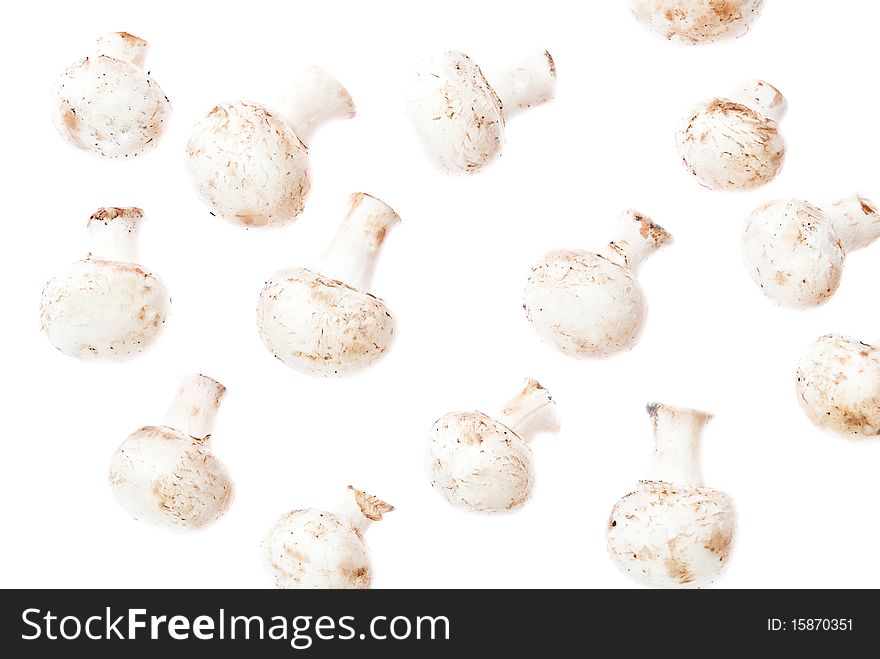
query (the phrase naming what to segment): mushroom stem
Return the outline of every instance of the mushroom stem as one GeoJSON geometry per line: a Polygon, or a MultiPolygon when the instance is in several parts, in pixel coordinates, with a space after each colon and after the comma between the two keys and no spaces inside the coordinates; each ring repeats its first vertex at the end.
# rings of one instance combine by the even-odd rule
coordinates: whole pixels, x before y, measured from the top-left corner
{"type": "Polygon", "coordinates": [[[836,230],[843,241],[847,252],[864,248],[880,238],[880,214],[873,203],[858,194],[854,194],[832,205],[825,210],[836,230]]]}
{"type": "Polygon", "coordinates": [[[523,110],[545,103],[553,98],[556,79],[556,70],[554,60],[548,51],[541,54],[533,56],[522,62],[517,66],[501,74],[494,81],[493,86],[501,102],[505,116],[508,118],[523,110]]]}
{"type": "Polygon", "coordinates": [[[527,442],[531,441],[536,435],[545,432],[558,432],[560,424],[555,402],[548,391],[540,383],[533,379],[528,379],[523,389],[504,406],[499,419],[504,424],[527,442]]]}
{"type": "Polygon", "coordinates": [[[787,101],[779,90],[765,81],[756,79],[741,83],[730,97],[730,100],[746,106],[778,121],[784,117],[787,111],[787,101]]]}
{"type": "Polygon", "coordinates": [[[672,240],[671,235],[664,229],[642,214],[634,210],[627,210],[622,213],[618,221],[618,238],[607,245],[599,254],[610,261],[635,273],[643,261],[658,249],[672,240]]]}
{"type": "Polygon", "coordinates": [[[690,485],[699,487],[703,485],[700,461],[700,439],[704,427],[713,415],[698,410],[674,407],[661,404],[648,404],[647,410],[653,422],[655,446],[651,476],[648,480],[690,485]]]}
{"type": "Polygon", "coordinates": [[[97,54],[128,62],[142,68],[145,62],[145,58],[148,48],[147,42],[135,36],[125,32],[111,32],[103,35],[97,40],[97,54]]]}
{"type": "Polygon", "coordinates": [[[178,392],[166,413],[164,425],[179,431],[205,443],[209,441],[215,417],[221,400],[226,390],[225,386],[206,376],[198,374],[191,374],[185,376],[178,392]]]}
{"type": "Polygon", "coordinates": [[[345,520],[361,533],[365,532],[372,522],[381,520],[384,513],[394,511],[393,506],[352,486],[348,486],[345,498],[334,513],[337,517],[345,520]]]}
{"type": "Polygon", "coordinates": [[[138,262],[137,253],[137,240],[141,221],[144,213],[138,208],[100,208],[90,218],[87,225],[91,246],[89,258],[97,260],[112,261],[127,263],[134,263],[138,262]]]}
{"type": "Polygon", "coordinates": [[[293,87],[285,98],[278,103],[277,108],[279,114],[292,128],[304,145],[308,145],[315,130],[322,124],[335,118],[350,118],[355,116],[356,110],[352,99],[345,87],[335,78],[321,68],[313,67],[307,71],[293,87]]]}
{"type": "Polygon", "coordinates": [[[378,255],[387,233],[400,219],[396,212],[382,201],[365,193],[354,193],[351,198],[349,211],[339,227],[332,241],[319,262],[318,271],[324,276],[341,281],[358,290],[368,292],[371,286],[378,255]]]}

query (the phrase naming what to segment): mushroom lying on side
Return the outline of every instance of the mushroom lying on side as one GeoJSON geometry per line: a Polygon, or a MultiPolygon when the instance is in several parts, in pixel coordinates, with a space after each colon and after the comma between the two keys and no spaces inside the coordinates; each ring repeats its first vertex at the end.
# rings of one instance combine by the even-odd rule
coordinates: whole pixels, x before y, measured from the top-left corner
{"type": "Polygon", "coordinates": [[[355,107],[348,92],[337,80],[321,69],[315,68],[307,72],[288,97],[273,110],[253,102],[236,101],[217,104],[193,129],[186,150],[187,167],[199,195],[215,214],[248,227],[279,226],[292,221],[302,212],[310,186],[308,145],[315,130],[321,124],[334,118],[352,118],[355,114],[355,107]]]}
{"type": "Polygon", "coordinates": [[[292,268],[274,273],[261,293],[257,308],[257,325],[264,344],[280,360],[293,369],[315,376],[339,376],[352,374],[371,365],[386,353],[394,337],[394,320],[383,301],[369,293],[378,254],[387,233],[400,219],[393,209],[380,200],[364,193],[352,195],[350,209],[316,269],[292,268]]]}
{"type": "Polygon", "coordinates": [[[492,514],[512,511],[522,506],[531,496],[534,478],[530,441],[539,434],[559,431],[560,426],[555,403],[547,390],[534,380],[529,380],[523,390],[507,403],[497,420],[481,412],[459,412],[447,414],[435,422],[431,430],[426,457],[426,467],[433,488],[453,506],[475,512],[492,514]]]}
{"type": "Polygon", "coordinates": [[[162,425],[143,427],[127,438],[114,453],[109,472],[109,480],[117,502],[136,519],[168,527],[184,529],[200,529],[214,522],[227,511],[233,496],[233,483],[225,467],[208,448],[215,415],[226,389],[223,385],[203,375],[193,374],[185,377],[162,425]]]}
{"type": "Polygon", "coordinates": [[[743,247],[745,265],[753,279],[761,288],[765,295],[778,304],[794,308],[805,308],[819,305],[831,298],[839,286],[846,257],[849,252],[868,246],[880,237],[880,214],[872,203],[859,195],[853,195],[822,210],[805,202],[793,199],[772,201],[755,210],[744,224],[743,247]]]}
{"type": "Polygon", "coordinates": [[[264,562],[279,589],[366,589],[371,587],[373,573],[363,535],[372,522],[381,520],[384,514],[393,510],[393,506],[350,486],[344,504],[334,513],[313,509],[299,509],[287,513],[277,520],[268,533],[263,543],[264,562]]]}
{"type": "Polygon", "coordinates": [[[42,292],[41,305],[42,328],[49,340],[58,350],[72,357],[87,359],[121,359],[139,353],[148,347],[159,333],[169,312],[171,301],[165,286],[158,277],[137,264],[136,243],[143,212],[136,208],[101,208],[92,215],[87,225],[93,245],[88,257],[71,265],[48,282],[42,292]]]}
{"type": "Polygon", "coordinates": [[[156,146],[165,129],[170,110],[170,102],[160,87],[143,68],[147,47],[146,41],[124,32],[107,33],[98,40],[97,54],[72,64],[64,72],[56,94],[56,103],[53,111],[55,125],[64,139],[77,148],[111,158],[134,157],[156,146]]]}
{"type": "Polygon", "coordinates": [[[834,335],[827,335],[820,338],[809,347],[798,364],[796,382],[798,397],[802,408],[813,423],[819,427],[850,439],[864,439],[880,437],[880,348],[849,337],[834,335]]]}
{"type": "Polygon", "coordinates": [[[524,308],[527,317],[540,336],[564,353],[578,358],[603,357],[632,348],[640,338],[646,315],[646,304],[635,274],[641,262],[657,249],[671,241],[670,233],[633,209],[624,212],[618,223],[618,238],[597,254],[581,250],[558,250],[548,253],[533,269],[524,293],[524,308]]]}
{"type": "Polygon", "coordinates": [[[476,173],[500,154],[504,142],[506,121],[518,112],[549,101],[553,97],[556,79],[555,63],[548,52],[531,58],[497,78],[494,86],[490,85],[478,66],[465,53],[450,51],[423,62],[417,71],[408,102],[408,113],[418,132],[428,155],[437,168],[448,173],[476,173]]]}
{"type": "Polygon", "coordinates": [[[686,167],[702,185],[713,190],[748,190],[762,186],[774,179],[783,167],[785,144],[778,130],[778,123],[785,114],[788,105],[781,93],[767,82],[755,80],[743,84],[735,93],[726,98],[716,98],[699,105],[689,114],[676,136],[679,152],[686,167]]]}
{"type": "Polygon", "coordinates": [[[655,445],[653,470],[650,479],[641,482],[636,490],[619,501],[612,510],[607,529],[608,550],[613,561],[626,575],[643,584],[662,587],[701,587],[717,579],[729,560],[736,526],[736,516],[732,499],[725,493],[704,486],[699,461],[700,434],[711,415],[696,410],[675,408],[665,405],[648,405],[648,411],[653,421],[655,445]]]}
{"type": "Polygon", "coordinates": [[[632,12],[638,21],[657,34],[671,41],[690,45],[711,43],[736,38],[745,34],[760,14],[764,0],[630,0],[632,12]]]}

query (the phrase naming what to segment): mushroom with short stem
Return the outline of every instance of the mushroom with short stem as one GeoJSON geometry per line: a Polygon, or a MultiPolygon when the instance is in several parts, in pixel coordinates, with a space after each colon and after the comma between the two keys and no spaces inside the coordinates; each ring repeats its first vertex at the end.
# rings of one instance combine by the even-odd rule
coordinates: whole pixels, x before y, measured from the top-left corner
{"type": "Polygon", "coordinates": [[[372,522],[380,521],[385,513],[393,511],[394,507],[349,485],[345,499],[336,512],[329,512],[311,508],[290,511],[276,521],[263,541],[264,562],[279,589],[366,589],[372,586],[373,572],[363,534],[372,522]]]}
{"type": "Polygon", "coordinates": [[[447,173],[476,173],[500,155],[504,141],[506,121],[518,112],[552,100],[556,81],[556,67],[548,51],[535,56],[497,77],[494,87],[490,85],[478,66],[464,53],[451,51],[424,61],[417,71],[408,102],[408,113],[418,132],[429,157],[437,168],[447,173]]]}
{"type": "Polygon", "coordinates": [[[355,117],[355,107],[349,94],[339,81],[318,67],[306,72],[287,97],[273,109],[252,102],[236,101],[219,103],[193,127],[186,150],[187,168],[201,198],[214,214],[248,227],[280,226],[293,221],[302,212],[310,187],[308,145],[315,130],[330,119],[355,117]]]}
{"type": "Polygon", "coordinates": [[[797,392],[802,409],[816,426],[844,437],[857,440],[880,437],[880,348],[850,337],[830,334],[817,339],[805,352],[798,363],[796,379],[797,392]]]}
{"type": "Polygon", "coordinates": [[[778,130],[778,123],[785,114],[788,105],[781,93],[768,83],[758,79],[742,84],[730,97],[713,99],[699,105],[688,115],[676,136],[679,153],[686,167],[704,187],[714,190],[749,190],[765,185],[777,176],[784,164],[785,144],[778,130]]]}
{"type": "Polygon", "coordinates": [[[673,42],[691,45],[713,43],[744,36],[760,14],[764,0],[630,0],[631,10],[636,19],[653,32],[673,42]]]}
{"type": "Polygon", "coordinates": [[[43,290],[41,300],[41,318],[43,330],[52,344],[63,353],[76,358],[119,360],[139,353],[148,347],[158,335],[169,313],[171,301],[165,286],[158,277],[137,264],[136,242],[143,212],[136,208],[101,208],[92,215],[87,225],[93,247],[86,258],[71,265],[48,281],[43,290]]]}
{"type": "Polygon", "coordinates": [[[292,268],[274,273],[260,294],[257,310],[257,325],[264,344],[280,360],[295,370],[315,376],[339,376],[353,374],[373,364],[388,351],[394,335],[395,322],[383,301],[369,293],[378,254],[388,231],[401,220],[396,212],[381,200],[364,193],[357,193],[351,196],[350,209],[316,269],[292,268]]]}
{"type": "Polygon", "coordinates": [[[701,433],[712,415],[696,410],[653,404],[647,408],[653,422],[655,446],[652,472],[649,479],[640,482],[637,489],[620,500],[612,510],[607,527],[607,544],[611,558],[621,571],[642,584],[663,587],[701,587],[716,580],[728,563],[732,548],[736,524],[733,500],[726,493],[704,486],[700,465],[699,448],[701,433]]]}
{"type": "Polygon", "coordinates": [[[74,63],[65,70],[57,90],[53,115],[56,128],[65,140],[77,148],[111,158],[124,158],[137,156],[155,147],[164,132],[171,109],[170,102],[160,87],[143,68],[148,42],[125,32],[104,34],[97,42],[97,54],[74,63]]]}
{"type": "Polygon", "coordinates": [[[534,478],[533,458],[529,443],[538,434],[559,432],[560,425],[555,402],[545,388],[531,378],[522,390],[507,403],[497,419],[478,411],[449,413],[437,420],[431,428],[426,457],[426,468],[433,488],[452,505],[469,511],[492,514],[509,512],[519,508],[531,497],[534,478]]]}
{"type": "Polygon", "coordinates": [[[134,518],[167,527],[189,530],[203,528],[220,518],[230,506],[233,496],[233,483],[225,467],[209,449],[213,423],[226,387],[204,375],[191,374],[186,376],[161,425],[143,427],[128,437],[115,452],[109,469],[109,481],[117,502],[134,518]]]}
{"type": "Polygon", "coordinates": [[[755,283],[759,285],[766,296],[778,304],[794,308],[804,308],[818,306],[832,297],[839,286],[846,257],[849,252],[868,246],[880,237],[880,214],[872,202],[857,194],[846,198],[822,210],[806,202],[793,199],[777,200],[765,204],[753,212],[745,223],[743,238],[743,248],[745,265],[755,283]]]}
{"type": "Polygon", "coordinates": [[[623,213],[618,223],[618,238],[598,253],[576,250],[556,250],[549,253],[534,267],[525,290],[523,307],[528,319],[541,337],[564,353],[578,358],[603,357],[632,348],[640,338],[646,315],[646,303],[636,277],[637,270],[642,261],[671,240],[669,233],[640,213],[629,209],[623,213]]]}

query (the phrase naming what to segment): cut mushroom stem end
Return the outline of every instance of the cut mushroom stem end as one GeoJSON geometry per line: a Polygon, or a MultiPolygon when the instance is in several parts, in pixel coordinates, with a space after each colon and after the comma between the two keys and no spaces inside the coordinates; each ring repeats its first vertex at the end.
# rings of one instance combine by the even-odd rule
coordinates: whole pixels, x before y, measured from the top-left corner
{"type": "Polygon", "coordinates": [[[698,410],[651,403],[646,408],[652,420],[655,444],[651,476],[647,480],[689,485],[695,487],[703,487],[703,481],[700,463],[700,442],[704,427],[712,418],[711,414],[698,410]]]}
{"type": "Polygon", "coordinates": [[[787,112],[788,106],[786,99],[778,89],[766,81],[756,79],[741,83],[730,96],[730,100],[743,105],[757,111],[765,116],[773,118],[777,122],[781,121],[787,112]]]}
{"type": "Polygon", "coordinates": [[[87,228],[91,243],[89,258],[93,259],[129,263],[134,263],[138,262],[137,243],[141,223],[144,215],[141,209],[132,207],[123,208],[113,207],[99,208],[93,213],[87,224],[87,228]]]}
{"type": "Polygon", "coordinates": [[[304,144],[308,145],[316,129],[321,125],[332,120],[351,118],[355,116],[356,110],[353,100],[346,88],[334,77],[319,67],[313,67],[307,71],[293,87],[288,94],[277,106],[280,114],[293,129],[295,133],[304,144]]]}
{"type": "Polygon", "coordinates": [[[560,422],[556,404],[549,392],[537,380],[529,379],[522,390],[505,405],[498,419],[528,443],[538,434],[556,432],[560,431],[560,422]]]}
{"type": "Polygon", "coordinates": [[[113,58],[122,61],[128,62],[137,66],[143,68],[148,48],[147,41],[126,32],[112,32],[102,35],[97,42],[97,51],[99,55],[113,58]]]}
{"type": "Polygon", "coordinates": [[[209,377],[198,374],[190,374],[185,377],[176,396],[172,402],[166,414],[164,425],[176,430],[204,443],[209,441],[217,412],[222,398],[226,391],[226,387],[209,377]]]}
{"type": "Polygon", "coordinates": [[[338,507],[334,514],[338,517],[345,520],[362,533],[374,522],[381,521],[384,514],[394,510],[394,506],[349,485],[344,500],[338,507]]]}
{"type": "Polygon", "coordinates": [[[628,210],[623,212],[618,221],[617,226],[618,237],[607,246],[600,254],[610,261],[635,273],[643,261],[664,245],[671,243],[672,237],[670,233],[644,215],[634,210],[628,210]]]}
{"type": "Polygon", "coordinates": [[[498,76],[495,80],[494,89],[500,100],[505,112],[505,117],[509,118],[523,110],[548,102],[553,98],[556,84],[556,68],[554,60],[547,50],[541,54],[535,55],[523,61],[517,66],[512,68],[498,76]]]}
{"type": "Polygon", "coordinates": [[[880,213],[874,204],[859,194],[855,194],[836,203],[826,209],[834,227],[844,244],[847,252],[865,248],[880,238],[880,213]]]}

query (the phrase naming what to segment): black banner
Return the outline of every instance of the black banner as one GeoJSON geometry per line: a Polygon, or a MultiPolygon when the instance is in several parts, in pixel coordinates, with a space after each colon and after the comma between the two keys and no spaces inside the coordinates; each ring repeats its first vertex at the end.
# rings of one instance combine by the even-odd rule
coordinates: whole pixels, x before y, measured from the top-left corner
{"type": "Polygon", "coordinates": [[[226,644],[259,657],[336,657],[359,651],[375,651],[385,657],[448,657],[450,652],[472,653],[477,649],[491,650],[494,656],[522,656],[526,653],[618,651],[629,657],[634,651],[662,649],[678,656],[705,656],[733,650],[791,650],[805,648],[838,652],[873,646],[880,637],[873,591],[536,591],[511,590],[505,591],[175,591],[23,590],[1,592],[0,645],[6,656],[59,656],[68,650],[87,652],[89,657],[118,657],[121,651],[161,652],[164,657],[193,657],[193,651],[212,651],[226,644]]]}

